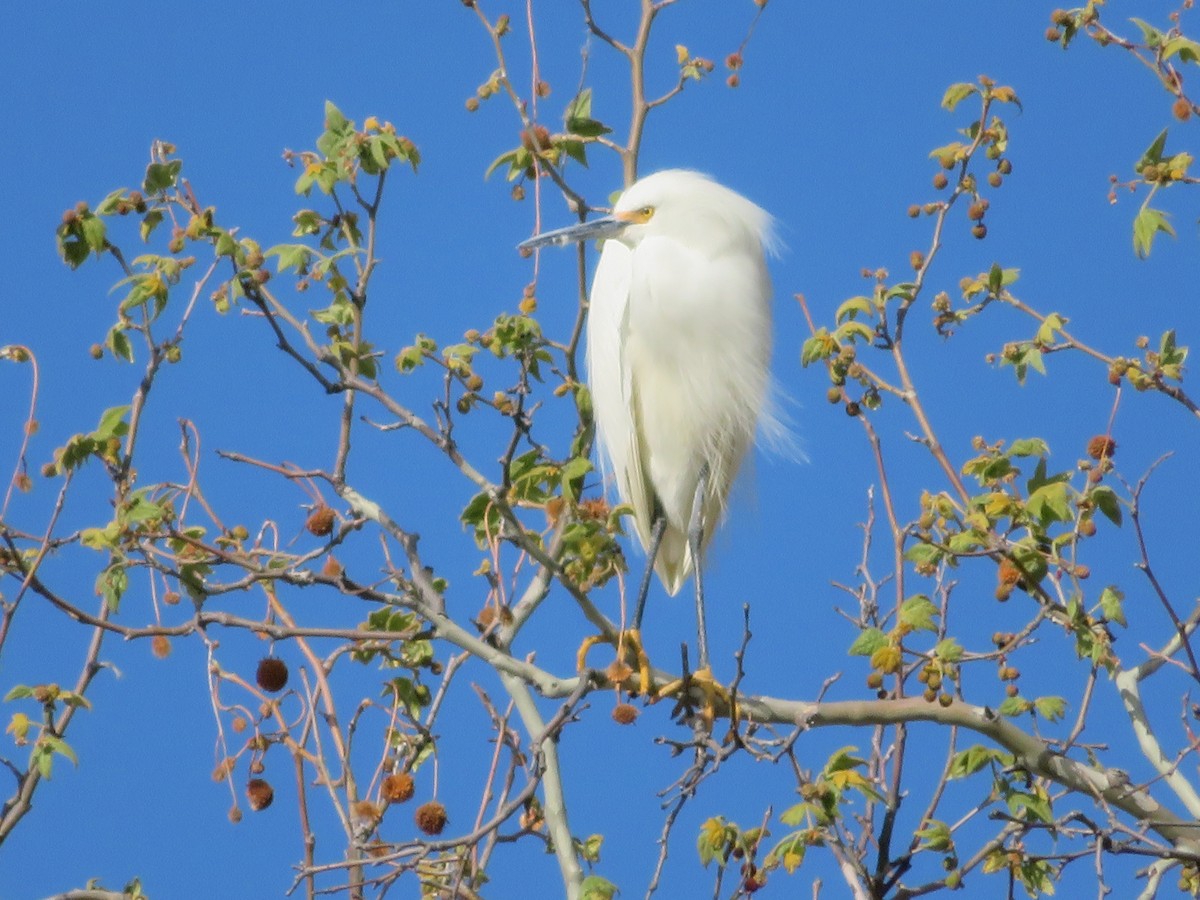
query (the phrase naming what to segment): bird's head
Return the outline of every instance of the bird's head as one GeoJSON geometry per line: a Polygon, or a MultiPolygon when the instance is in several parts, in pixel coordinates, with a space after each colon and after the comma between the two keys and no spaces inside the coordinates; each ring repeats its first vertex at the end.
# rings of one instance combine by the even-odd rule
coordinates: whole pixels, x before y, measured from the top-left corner
{"type": "Polygon", "coordinates": [[[633,248],[647,238],[657,236],[675,239],[698,251],[716,253],[731,249],[772,250],[774,243],[771,217],[763,210],[737,193],[716,183],[703,174],[687,170],[664,170],[642,178],[627,189],[618,199],[611,214],[582,224],[544,233],[521,244],[521,249],[532,249],[550,244],[559,245],[597,239],[615,239],[633,248]]]}

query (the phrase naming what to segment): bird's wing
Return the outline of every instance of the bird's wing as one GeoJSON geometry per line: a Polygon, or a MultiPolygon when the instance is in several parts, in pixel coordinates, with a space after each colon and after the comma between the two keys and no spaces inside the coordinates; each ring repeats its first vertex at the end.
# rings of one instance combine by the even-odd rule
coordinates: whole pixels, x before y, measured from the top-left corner
{"type": "Polygon", "coordinates": [[[639,434],[635,385],[623,350],[628,326],[629,300],[632,269],[632,251],[615,239],[605,242],[590,294],[587,338],[587,358],[601,471],[606,481],[613,480],[623,499],[633,507],[638,535],[643,547],[647,546],[653,525],[654,495],[644,471],[642,442],[639,434]]]}

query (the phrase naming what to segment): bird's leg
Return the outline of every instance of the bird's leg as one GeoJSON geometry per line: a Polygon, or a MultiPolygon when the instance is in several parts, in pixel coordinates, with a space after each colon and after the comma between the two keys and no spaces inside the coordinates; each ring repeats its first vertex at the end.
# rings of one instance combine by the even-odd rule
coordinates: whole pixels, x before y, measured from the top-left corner
{"type": "MultiPolygon", "coordinates": [[[[622,632],[621,638],[627,652],[631,652],[638,672],[640,693],[644,696],[649,696],[652,691],[649,661],[640,636],[640,628],[654,567],[667,525],[666,517],[659,513],[656,517],[653,525],[646,568],[640,583],[631,627],[622,632]]],[[[582,672],[586,670],[586,656],[591,647],[599,643],[612,643],[612,639],[604,635],[594,635],[585,639],[578,652],[577,659],[577,669],[582,672]]]]}
{"type": "Polygon", "coordinates": [[[647,563],[639,588],[632,625],[632,631],[640,631],[646,601],[657,557],[664,535],[667,523],[665,516],[660,511],[655,518],[652,531],[647,563]]]}
{"type": "Polygon", "coordinates": [[[689,547],[692,555],[695,584],[698,640],[697,652],[699,665],[693,673],[664,686],[658,692],[657,697],[686,694],[693,687],[705,697],[700,712],[710,732],[715,718],[718,701],[729,709],[733,708],[728,692],[715,681],[711,671],[707,637],[701,559],[705,525],[704,518],[704,506],[710,474],[708,466],[704,464],[699,474],[688,531],[689,547]]]}
{"type": "Polygon", "coordinates": [[[705,524],[704,519],[704,509],[709,473],[709,468],[706,462],[700,469],[689,525],[688,538],[693,563],[695,587],[698,637],[698,671],[705,672],[710,671],[710,662],[708,650],[701,559],[705,524]]]}

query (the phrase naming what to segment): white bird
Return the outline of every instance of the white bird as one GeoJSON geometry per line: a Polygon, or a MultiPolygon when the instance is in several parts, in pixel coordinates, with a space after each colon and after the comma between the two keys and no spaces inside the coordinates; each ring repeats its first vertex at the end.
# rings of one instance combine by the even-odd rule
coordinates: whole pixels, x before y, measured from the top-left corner
{"type": "Polygon", "coordinates": [[[590,293],[587,344],[588,377],[603,471],[614,479],[621,499],[632,506],[637,535],[650,557],[633,620],[633,634],[639,629],[652,565],[669,594],[675,595],[689,575],[696,572],[699,672],[709,668],[700,570],[705,549],[724,512],[737,472],[760,427],[769,432],[783,430],[769,410],[769,362],[772,346],[770,302],[772,290],[764,255],[775,247],[771,216],[752,202],[694,171],[664,170],[638,180],[619,197],[610,216],[540,235],[520,245],[524,249],[606,237],[590,293]]]}

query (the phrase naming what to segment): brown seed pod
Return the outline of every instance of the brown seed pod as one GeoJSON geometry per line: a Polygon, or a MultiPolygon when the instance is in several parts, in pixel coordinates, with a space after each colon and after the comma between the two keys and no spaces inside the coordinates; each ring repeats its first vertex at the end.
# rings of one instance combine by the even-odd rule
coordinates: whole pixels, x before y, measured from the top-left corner
{"type": "Polygon", "coordinates": [[[270,806],[273,801],[273,789],[269,783],[263,779],[253,777],[247,784],[246,793],[251,809],[256,812],[261,811],[270,806]]]}
{"type": "Polygon", "coordinates": [[[1098,435],[1093,437],[1088,441],[1087,448],[1087,455],[1093,459],[1098,460],[1113,457],[1118,444],[1109,435],[1098,435]]]}
{"type": "Polygon", "coordinates": [[[430,801],[417,808],[414,817],[417,827],[427,835],[437,835],[441,833],[448,821],[445,808],[439,801],[430,801]]]}
{"type": "Polygon", "coordinates": [[[1000,563],[998,570],[998,582],[1003,585],[1010,586],[1016,585],[1022,579],[1022,574],[1020,570],[1012,560],[1005,558],[1000,563]]]}
{"type": "Polygon", "coordinates": [[[523,131],[521,135],[521,142],[524,149],[530,152],[541,152],[549,149],[550,143],[550,132],[545,126],[538,124],[534,124],[530,130],[523,131]]]}
{"type": "Polygon", "coordinates": [[[375,822],[380,816],[380,810],[375,804],[368,800],[359,800],[354,803],[351,808],[351,817],[358,820],[369,823],[375,822]]]}
{"type": "Polygon", "coordinates": [[[309,516],[305,524],[306,529],[315,536],[321,537],[329,535],[332,531],[336,516],[331,508],[323,504],[316,507],[309,516]]]}
{"type": "Polygon", "coordinates": [[[390,773],[383,781],[381,792],[383,798],[392,803],[402,803],[412,798],[414,791],[414,781],[410,773],[390,773]]]}
{"type": "Polygon", "coordinates": [[[623,725],[633,724],[636,720],[639,714],[637,709],[633,705],[626,703],[620,703],[613,708],[612,717],[618,724],[623,725]]]}
{"type": "Polygon", "coordinates": [[[273,693],[280,691],[286,686],[288,679],[288,668],[283,660],[273,657],[266,657],[259,661],[256,672],[256,681],[260,688],[268,692],[273,693]]]}
{"type": "Polygon", "coordinates": [[[619,659],[608,666],[605,672],[606,677],[611,684],[619,684],[624,682],[634,674],[634,670],[626,663],[619,659]]]}
{"type": "Polygon", "coordinates": [[[164,635],[155,635],[152,639],[151,645],[152,653],[156,658],[163,659],[170,655],[171,651],[171,643],[169,638],[164,635]]]}

